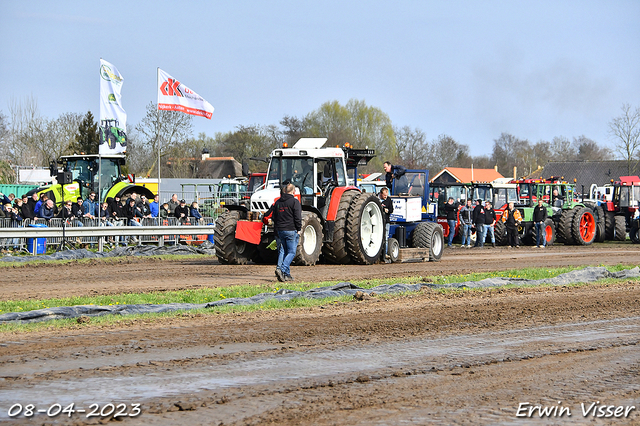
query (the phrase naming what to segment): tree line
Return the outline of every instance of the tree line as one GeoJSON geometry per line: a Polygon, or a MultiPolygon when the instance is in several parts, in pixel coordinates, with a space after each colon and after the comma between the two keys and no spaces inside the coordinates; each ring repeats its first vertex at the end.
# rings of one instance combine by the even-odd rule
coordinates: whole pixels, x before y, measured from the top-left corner
{"type": "MultiPolygon", "coordinates": [[[[201,153],[206,150],[215,157],[233,157],[241,163],[247,163],[251,171],[265,171],[265,159],[273,149],[286,142],[291,146],[301,137],[326,137],[328,146],[342,146],[347,142],[357,148],[374,148],[377,155],[362,172],[382,171],[382,162],[387,161],[410,168],[427,168],[433,174],[445,167],[497,168],[504,176],[511,176],[516,166],[518,176],[525,176],[553,160],[599,161],[620,158],[627,161],[630,171],[640,160],[640,110],[624,103],[621,115],[609,121],[609,132],[614,141],[614,151],[583,135],[570,138],[558,136],[549,141],[533,142],[505,132],[493,141],[491,154],[471,156],[469,146],[445,134],[429,139],[423,130],[408,126],[396,127],[384,111],[354,98],[343,105],[336,101],[327,102],[303,117],[285,115],[278,124],[238,125],[233,131],[210,134],[201,133],[193,137],[193,116],[171,111],[159,111],[153,102],[148,104],[144,118],[134,126],[127,125],[127,172],[143,176],[156,177],[159,154],[162,176],[178,178],[199,177],[201,153]]],[[[47,119],[39,114],[35,99],[28,98],[21,102],[11,102],[8,116],[0,110],[0,182],[15,183],[15,171],[11,166],[46,166],[62,155],[84,152],[89,154],[98,152],[98,124],[90,110],[85,114],[65,113],[54,119],[47,119]]]]}

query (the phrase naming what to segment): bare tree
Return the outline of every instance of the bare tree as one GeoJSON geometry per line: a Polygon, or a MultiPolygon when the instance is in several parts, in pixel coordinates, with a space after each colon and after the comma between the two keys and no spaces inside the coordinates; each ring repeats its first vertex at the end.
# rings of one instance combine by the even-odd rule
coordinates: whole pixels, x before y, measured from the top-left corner
{"type": "MultiPolygon", "coordinates": [[[[156,103],[151,102],[147,106],[147,114],[135,128],[139,133],[139,138],[137,142],[137,153],[144,155],[153,154],[153,158],[148,158],[147,164],[150,164],[149,168],[145,174],[157,175],[158,158],[166,157],[176,146],[185,142],[192,135],[192,116],[181,112],[172,111],[158,110],[156,103]]],[[[165,173],[164,166],[160,172],[165,173]]]]}
{"type": "MultiPolygon", "coordinates": [[[[425,168],[428,162],[429,148],[429,143],[426,139],[426,135],[422,130],[418,129],[412,130],[409,126],[405,126],[399,129],[395,127],[394,131],[398,152],[399,161],[407,168],[425,168]]],[[[395,161],[398,159],[393,158],[384,160],[395,161]]]]}
{"type": "Polygon", "coordinates": [[[633,169],[637,167],[638,162],[636,158],[639,153],[640,147],[640,108],[632,109],[631,104],[623,104],[621,108],[623,113],[609,122],[609,132],[614,141],[615,150],[627,163],[628,174],[631,174],[633,169]]]}

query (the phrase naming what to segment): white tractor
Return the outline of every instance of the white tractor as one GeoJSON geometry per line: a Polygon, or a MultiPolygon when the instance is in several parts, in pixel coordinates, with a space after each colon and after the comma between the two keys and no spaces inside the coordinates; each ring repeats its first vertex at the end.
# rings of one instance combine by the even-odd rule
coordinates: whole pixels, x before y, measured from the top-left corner
{"type": "Polygon", "coordinates": [[[332,147],[323,147],[327,138],[302,138],[291,148],[284,146],[271,152],[266,183],[251,196],[250,208],[240,205],[225,206],[228,210],[217,219],[214,238],[216,253],[220,262],[226,264],[245,264],[250,261],[261,263],[276,263],[277,251],[273,250],[275,235],[272,224],[265,225],[261,219],[263,215],[280,195],[281,185],[288,181],[296,186],[295,195],[302,205],[302,232],[293,264],[299,265],[315,265],[322,255],[326,262],[341,264],[353,263],[370,264],[378,261],[384,248],[384,224],[380,201],[376,194],[364,193],[349,183],[348,170],[357,170],[357,165],[364,165],[375,156],[375,150],[332,147]]]}

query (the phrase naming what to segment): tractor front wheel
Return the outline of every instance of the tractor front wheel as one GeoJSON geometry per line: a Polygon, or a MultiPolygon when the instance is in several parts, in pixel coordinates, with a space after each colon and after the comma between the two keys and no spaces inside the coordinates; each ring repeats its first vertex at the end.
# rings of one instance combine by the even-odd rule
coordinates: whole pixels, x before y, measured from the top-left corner
{"type": "Polygon", "coordinates": [[[554,244],[556,239],[556,230],[555,225],[552,219],[548,218],[545,222],[545,236],[546,246],[550,246],[554,244]]]}
{"type": "Polygon", "coordinates": [[[236,226],[241,214],[239,211],[227,211],[216,219],[216,225],[214,233],[214,242],[216,254],[220,263],[225,264],[243,265],[248,263],[252,259],[256,246],[247,242],[235,238],[236,226]]]}
{"type": "Polygon", "coordinates": [[[634,244],[640,244],[640,220],[634,220],[632,223],[631,228],[629,234],[629,236],[631,240],[634,244]]]}
{"type": "Polygon", "coordinates": [[[436,223],[430,222],[422,222],[417,225],[412,234],[411,241],[413,247],[422,248],[429,248],[429,261],[439,261],[442,257],[444,246],[444,235],[442,226],[436,223]]]}
{"type": "Polygon", "coordinates": [[[308,212],[303,212],[302,217],[301,235],[293,263],[296,265],[309,266],[315,265],[318,261],[322,250],[323,233],[321,221],[316,214],[308,212]]]}
{"type": "Polygon", "coordinates": [[[614,240],[619,241],[625,241],[626,239],[626,224],[625,217],[623,216],[617,215],[619,216],[615,216],[615,231],[614,240]]]}

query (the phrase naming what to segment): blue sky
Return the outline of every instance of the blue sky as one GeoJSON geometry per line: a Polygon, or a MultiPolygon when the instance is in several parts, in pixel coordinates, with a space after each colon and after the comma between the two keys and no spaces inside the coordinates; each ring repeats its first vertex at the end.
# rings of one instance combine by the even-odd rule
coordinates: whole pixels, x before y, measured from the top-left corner
{"type": "Polygon", "coordinates": [[[277,124],[284,115],[303,116],[327,101],[359,99],[386,112],[395,125],[422,129],[430,140],[444,133],[469,146],[473,155],[490,153],[493,142],[504,131],[535,142],[563,135],[570,138],[583,134],[603,145],[610,145],[606,124],[619,113],[622,103],[640,106],[640,1],[378,1],[148,1],[2,1],[0,20],[0,110],[7,115],[10,101],[34,96],[42,115],[53,119],[66,111],[99,115],[99,57],[113,63],[125,78],[121,99],[131,126],[143,119],[147,103],[156,101],[156,67],[160,67],[209,101],[216,108],[211,120],[194,116],[194,134],[230,131],[239,125],[277,124]]]}

